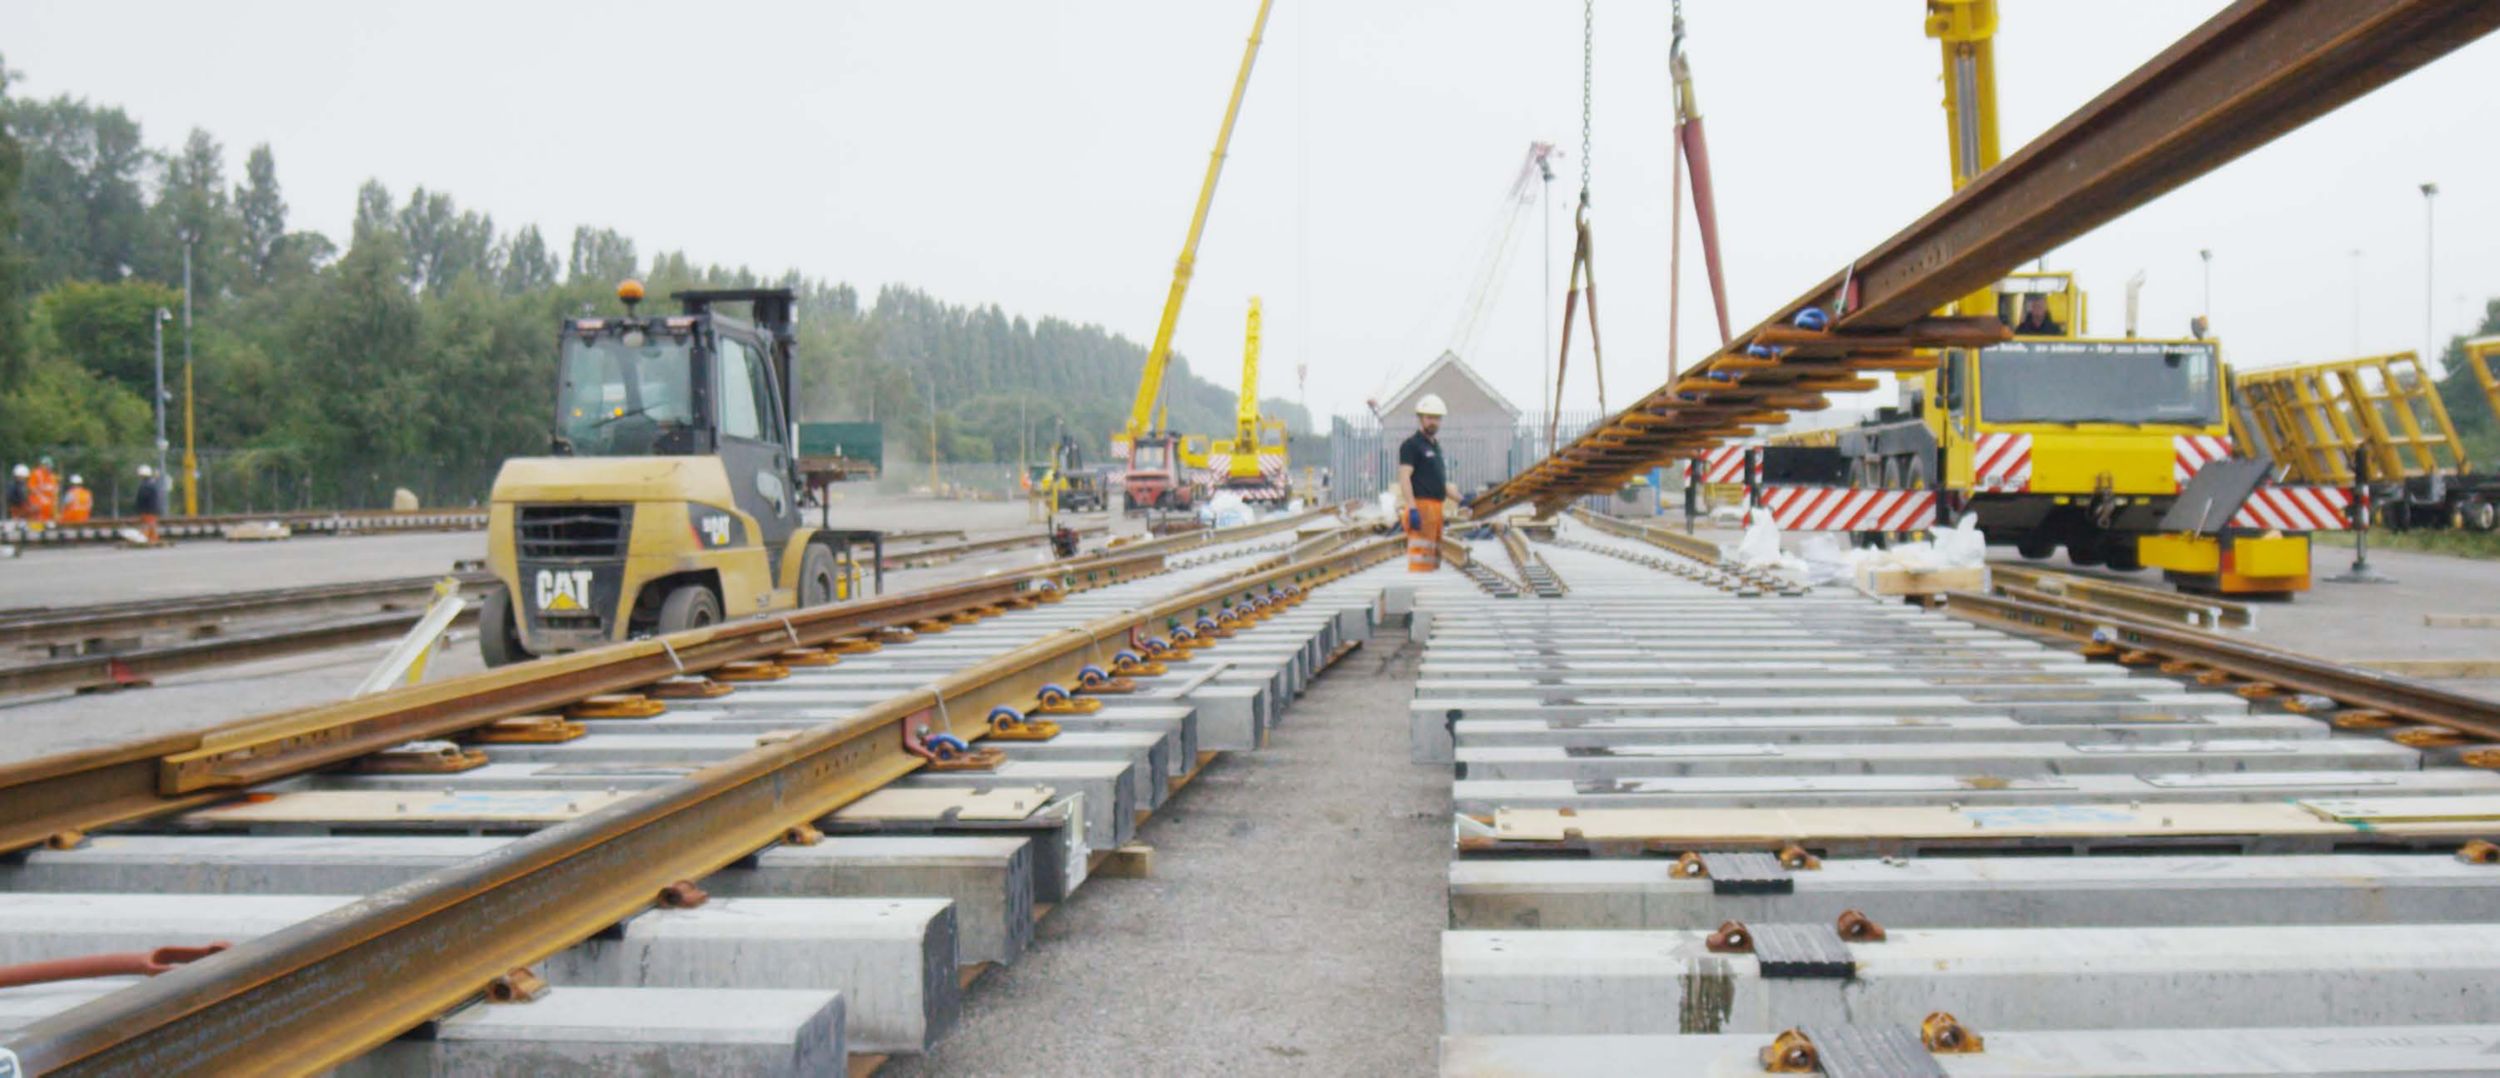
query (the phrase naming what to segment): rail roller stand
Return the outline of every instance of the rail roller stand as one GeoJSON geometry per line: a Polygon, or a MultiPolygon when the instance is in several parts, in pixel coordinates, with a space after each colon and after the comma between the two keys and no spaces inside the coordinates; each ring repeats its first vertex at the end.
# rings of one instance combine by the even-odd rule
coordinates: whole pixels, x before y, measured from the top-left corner
{"type": "Polygon", "coordinates": [[[2392,578],[2375,572],[2368,562],[2368,535],[2375,516],[2369,469],[2370,457],[2363,449],[2355,448],[2351,454],[2351,467],[2353,482],[2354,559],[2346,572],[2322,578],[2325,582],[2355,584],[2388,584],[2397,582],[2392,578]]]}

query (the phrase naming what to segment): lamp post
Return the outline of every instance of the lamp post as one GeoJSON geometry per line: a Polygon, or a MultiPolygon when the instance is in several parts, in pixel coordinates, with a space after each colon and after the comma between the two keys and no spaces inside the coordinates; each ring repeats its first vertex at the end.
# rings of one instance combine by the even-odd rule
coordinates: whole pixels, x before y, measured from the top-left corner
{"type": "Polygon", "coordinates": [[[1552,300],[1551,184],[1555,176],[1548,160],[1540,156],[1538,163],[1542,176],[1543,245],[1543,288],[1540,294],[1540,306],[1544,324],[1539,348],[1540,364],[1540,385],[1545,413],[1550,414],[1554,408],[1551,370],[1544,357],[1553,355],[1552,300]]]}
{"type": "Polygon", "coordinates": [[[2426,182],[2418,185],[2424,199],[2425,219],[2425,270],[2424,359],[2436,362],[2438,355],[2433,329],[2435,285],[2434,266],[2434,208],[2438,187],[2435,182],[2426,182]]]}
{"type": "Polygon", "coordinates": [[[166,408],[167,400],[164,372],[164,324],[172,319],[172,312],[161,307],[156,310],[154,325],[154,352],[156,441],[156,476],[164,476],[168,449],[166,408]]]}
{"type": "Polygon", "coordinates": [[[195,517],[199,515],[198,483],[199,474],[195,450],[194,389],[192,350],[192,254],[195,237],[186,230],[183,235],[183,423],[185,438],[185,451],[183,455],[184,516],[195,517]]]}

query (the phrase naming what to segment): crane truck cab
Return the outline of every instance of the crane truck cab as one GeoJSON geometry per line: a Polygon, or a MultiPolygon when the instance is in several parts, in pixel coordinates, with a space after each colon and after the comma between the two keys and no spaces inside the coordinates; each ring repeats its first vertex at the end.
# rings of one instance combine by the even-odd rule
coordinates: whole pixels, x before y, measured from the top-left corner
{"type": "Polygon", "coordinates": [[[625,316],[564,318],[558,329],[556,411],[550,456],[508,459],[494,482],[489,515],[489,566],[499,585],[486,596],[480,615],[480,651],[490,666],[835,600],[841,579],[835,542],[802,521],[802,482],[794,449],[795,296],[788,288],[677,291],[680,313],[645,317],[634,312],[643,287],[629,280],[618,289],[625,316]],[[749,305],[748,320],[715,309],[732,303],[749,305]]]}

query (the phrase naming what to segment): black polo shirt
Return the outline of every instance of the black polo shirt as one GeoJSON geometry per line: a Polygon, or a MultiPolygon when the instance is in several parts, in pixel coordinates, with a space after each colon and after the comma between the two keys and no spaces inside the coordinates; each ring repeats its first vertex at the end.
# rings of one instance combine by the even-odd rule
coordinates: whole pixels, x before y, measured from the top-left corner
{"type": "Polygon", "coordinates": [[[1412,493],[1419,500],[1439,500],[1447,498],[1446,478],[1441,450],[1436,441],[1418,430],[1400,445],[1398,460],[1399,464],[1413,468],[1412,493]]]}

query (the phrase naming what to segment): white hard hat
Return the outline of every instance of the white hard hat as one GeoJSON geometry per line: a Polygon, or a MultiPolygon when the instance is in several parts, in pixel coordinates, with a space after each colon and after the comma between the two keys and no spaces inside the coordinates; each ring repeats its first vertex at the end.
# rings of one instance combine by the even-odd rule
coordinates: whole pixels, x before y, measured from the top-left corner
{"type": "Polygon", "coordinates": [[[152,466],[144,463],[138,466],[137,474],[143,478],[153,476],[154,472],[152,466]]]}
{"type": "Polygon", "coordinates": [[[30,468],[26,465],[21,463],[14,466],[12,474],[18,478],[26,478],[30,476],[30,468]]]}
{"type": "Polygon", "coordinates": [[[1415,411],[1417,415],[1438,417],[1445,416],[1447,412],[1446,403],[1436,394],[1426,394],[1418,400],[1415,406],[1415,411]]]}
{"type": "Polygon", "coordinates": [[[83,486],[83,476],[74,473],[69,480],[71,486],[83,486]]]}

